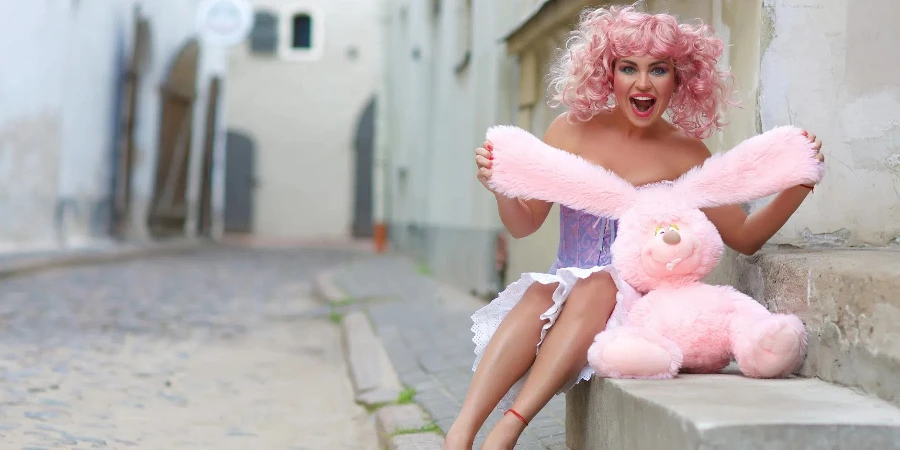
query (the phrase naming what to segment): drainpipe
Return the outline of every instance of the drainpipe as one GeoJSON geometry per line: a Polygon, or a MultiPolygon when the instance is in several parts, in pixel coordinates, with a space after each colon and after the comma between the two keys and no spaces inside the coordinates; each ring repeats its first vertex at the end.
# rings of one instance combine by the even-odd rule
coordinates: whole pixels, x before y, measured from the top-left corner
{"type": "Polygon", "coordinates": [[[389,120],[387,116],[388,112],[387,84],[389,68],[388,61],[389,57],[390,15],[390,0],[385,0],[381,2],[380,21],[380,72],[376,89],[375,140],[372,169],[373,173],[373,239],[376,252],[381,254],[386,251],[388,242],[387,227],[387,217],[385,179],[388,168],[387,161],[388,129],[389,120]]]}

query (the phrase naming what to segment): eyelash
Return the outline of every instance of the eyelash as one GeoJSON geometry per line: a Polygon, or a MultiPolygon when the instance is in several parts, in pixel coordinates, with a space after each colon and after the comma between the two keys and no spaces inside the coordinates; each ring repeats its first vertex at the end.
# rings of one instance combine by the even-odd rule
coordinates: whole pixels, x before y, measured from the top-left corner
{"type": "MultiPolygon", "coordinates": [[[[664,68],[660,67],[656,67],[651,70],[651,75],[655,71],[662,71],[656,74],[658,76],[663,76],[667,74],[668,72],[669,71],[664,68]]],[[[630,73],[626,70],[634,70],[634,67],[630,66],[624,66],[619,69],[622,73],[628,74],[630,73]]]]}

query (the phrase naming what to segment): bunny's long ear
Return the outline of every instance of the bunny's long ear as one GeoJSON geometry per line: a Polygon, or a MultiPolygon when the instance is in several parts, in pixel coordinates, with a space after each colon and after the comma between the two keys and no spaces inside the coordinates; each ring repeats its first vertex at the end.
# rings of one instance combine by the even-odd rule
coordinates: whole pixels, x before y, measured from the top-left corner
{"type": "Polygon", "coordinates": [[[633,204],[637,192],[633,186],[610,171],[586,161],[580,157],[548,145],[527,131],[511,126],[496,126],[489,129],[486,136],[493,146],[493,158],[492,174],[489,185],[498,192],[507,196],[528,199],[538,199],[554,202],[599,216],[617,218],[633,204]]]}
{"type": "Polygon", "coordinates": [[[824,165],[816,159],[813,144],[797,127],[785,126],[776,128],[744,141],[730,151],[713,155],[700,166],[689,171],[676,181],[674,188],[676,195],[700,208],[704,208],[741,203],[767,196],[801,184],[816,183],[822,179],[824,172],[824,165]]]}

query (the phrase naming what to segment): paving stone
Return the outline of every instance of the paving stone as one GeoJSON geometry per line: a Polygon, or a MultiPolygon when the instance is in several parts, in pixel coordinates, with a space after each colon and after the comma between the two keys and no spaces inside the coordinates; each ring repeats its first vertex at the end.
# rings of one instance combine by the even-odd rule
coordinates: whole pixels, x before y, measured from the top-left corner
{"type": "Polygon", "coordinates": [[[191,253],[123,261],[112,264],[60,268],[1,280],[0,288],[0,449],[148,448],[153,449],[210,448],[296,448],[301,441],[307,448],[371,450],[376,445],[374,429],[363,408],[354,404],[338,328],[328,320],[329,309],[311,298],[309,290],[316,272],[356,257],[357,253],[310,250],[254,250],[211,248],[191,253]],[[357,438],[365,427],[370,428],[372,441],[361,445],[357,438]]]}
{"type": "Polygon", "coordinates": [[[406,432],[414,430],[420,430],[426,426],[430,425],[431,421],[427,414],[419,405],[413,404],[405,404],[401,405],[391,405],[380,408],[376,413],[376,421],[378,425],[378,429],[391,435],[401,432],[406,432]]]}
{"type": "Polygon", "coordinates": [[[443,438],[435,433],[418,433],[416,434],[408,434],[393,436],[390,441],[389,450],[441,450],[444,442],[443,438]]]}

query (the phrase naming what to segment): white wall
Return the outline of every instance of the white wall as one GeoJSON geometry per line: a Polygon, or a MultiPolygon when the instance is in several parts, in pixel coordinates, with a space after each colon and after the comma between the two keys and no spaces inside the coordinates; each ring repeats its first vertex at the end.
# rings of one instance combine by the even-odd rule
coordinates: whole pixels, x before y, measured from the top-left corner
{"type": "Polygon", "coordinates": [[[773,241],[783,243],[811,242],[832,245],[884,245],[900,236],[900,59],[896,48],[900,33],[895,23],[900,14],[900,4],[891,0],[853,0],[834,0],[827,2],[774,1],[766,0],[763,7],[765,32],[770,40],[764,48],[760,73],[760,110],[763,130],[779,124],[790,123],[807,128],[822,138],[827,167],[824,181],[773,241]]]}
{"type": "Polygon", "coordinates": [[[488,292],[494,289],[494,247],[499,225],[493,196],[477,182],[473,151],[484,141],[485,130],[492,125],[512,123],[514,115],[512,97],[516,86],[507,82],[514,70],[514,62],[499,39],[515,20],[514,4],[485,0],[473,0],[471,13],[466,13],[464,0],[443,0],[438,15],[432,9],[432,2],[403,0],[392,0],[384,9],[386,44],[385,118],[379,129],[385,160],[384,176],[385,184],[384,210],[394,245],[417,256],[440,276],[468,290],[488,292]],[[467,48],[470,59],[463,63],[467,48]]]}
{"type": "MultiPolygon", "coordinates": [[[[159,88],[178,49],[194,32],[195,0],[148,0],[36,1],[0,0],[0,90],[3,106],[0,110],[0,181],[3,193],[0,198],[0,250],[44,248],[79,245],[105,239],[109,224],[112,189],[114,138],[118,124],[121,77],[132,50],[133,6],[140,3],[152,26],[152,53],[147,73],[141,81],[135,138],[138,152],[133,184],[136,207],[132,212],[136,236],[145,236],[147,203],[152,193],[158,135],[160,99],[159,88]]],[[[200,70],[203,81],[210,73],[223,70],[222,55],[207,55],[200,70]]],[[[197,129],[202,133],[204,107],[197,129]]],[[[205,107],[205,98],[200,97],[197,102],[205,107]]]]}
{"type": "MultiPolygon", "coordinates": [[[[379,2],[368,0],[322,0],[314,1],[254,0],[254,7],[278,12],[286,25],[298,9],[312,9],[314,26],[324,24],[323,47],[320,54],[307,59],[283,54],[277,57],[251,54],[247,45],[234,49],[229,62],[228,127],[247,134],[256,142],[256,171],[260,186],[255,190],[254,233],[269,236],[299,238],[346,237],[350,234],[354,188],[354,135],[359,117],[376,91],[381,61],[378,28],[379,2]],[[356,59],[348,58],[349,48],[356,48],[356,59]]],[[[281,35],[279,45],[290,46],[289,36],[281,35]]]]}

